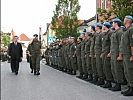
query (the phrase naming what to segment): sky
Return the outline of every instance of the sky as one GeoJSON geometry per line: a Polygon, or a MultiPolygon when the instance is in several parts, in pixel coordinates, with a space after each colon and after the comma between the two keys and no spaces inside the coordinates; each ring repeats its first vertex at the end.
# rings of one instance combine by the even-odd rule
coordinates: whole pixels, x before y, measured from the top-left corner
{"type": "MultiPolygon", "coordinates": [[[[45,33],[46,31],[46,24],[51,22],[52,19],[51,19],[53,15],[53,11],[55,10],[55,5],[56,5],[58,0],[1,0],[1,31],[6,32],[11,32],[12,28],[18,36],[23,33],[25,33],[28,37],[32,37],[34,33],[35,34],[38,34],[39,32],[39,27],[43,28],[42,29],[42,33],[45,33]]],[[[95,16],[96,12],[96,0],[79,0],[79,3],[81,7],[80,11],[78,14],[79,19],[82,20],[86,20],[94,16],[95,16]]]]}

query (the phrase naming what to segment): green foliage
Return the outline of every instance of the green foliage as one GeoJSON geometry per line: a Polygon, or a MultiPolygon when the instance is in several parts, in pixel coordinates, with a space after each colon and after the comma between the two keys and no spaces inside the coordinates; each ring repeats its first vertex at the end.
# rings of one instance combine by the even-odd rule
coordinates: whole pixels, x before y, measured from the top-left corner
{"type": "Polygon", "coordinates": [[[98,11],[97,9],[99,16],[104,17],[102,18],[104,19],[99,21],[107,20],[111,20],[110,16],[112,15],[110,14],[115,14],[116,16],[117,17],[118,17],[122,20],[124,20],[124,18],[126,15],[130,15],[133,16],[133,1],[131,0],[112,0],[112,9],[111,7],[110,11],[105,10],[107,9],[102,9],[98,8],[98,11]]]}
{"type": "Polygon", "coordinates": [[[123,20],[126,15],[130,15],[133,16],[133,1],[131,0],[112,0],[112,4],[113,2],[112,6],[112,10],[116,16],[123,20]]]}
{"type": "Polygon", "coordinates": [[[11,39],[9,35],[5,33],[1,32],[2,40],[4,44],[4,46],[8,46],[9,42],[10,44],[11,39]]]}
{"type": "Polygon", "coordinates": [[[79,24],[78,21],[77,14],[80,10],[80,6],[78,0],[58,0],[58,4],[57,4],[54,12],[54,16],[52,18],[52,24],[53,28],[52,29],[56,32],[55,34],[57,38],[61,39],[71,37],[75,37],[76,39],[79,35],[78,30],[77,32],[78,24],[79,24]]]}

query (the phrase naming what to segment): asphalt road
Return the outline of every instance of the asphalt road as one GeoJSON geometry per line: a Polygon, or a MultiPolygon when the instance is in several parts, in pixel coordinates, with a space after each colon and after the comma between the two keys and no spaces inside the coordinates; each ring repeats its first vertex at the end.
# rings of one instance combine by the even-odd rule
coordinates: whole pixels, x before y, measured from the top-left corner
{"type": "Polygon", "coordinates": [[[20,68],[19,73],[17,76],[12,73],[11,72],[10,68],[10,64],[6,62],[1,62],[1,100],[133,100],[133,97],[125,97],[120,94],[120,92],[112,92],[107,89],[104,89],[100,87],[94,85],[79,79],[78,79],[74,76],[69,75],[65,73],[58,71],[52,68],[47,66],[42,63],[41,66],[41,75],[39,76],[34,76],[32,73],[31,75],[29,65],[26,61],[22,61],[24,62],[20,63],[20,68]]]}

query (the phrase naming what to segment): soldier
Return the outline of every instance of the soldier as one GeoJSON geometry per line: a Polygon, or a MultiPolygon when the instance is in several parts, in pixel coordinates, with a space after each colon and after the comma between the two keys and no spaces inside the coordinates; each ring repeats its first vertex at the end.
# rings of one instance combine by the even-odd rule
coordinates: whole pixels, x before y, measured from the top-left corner
{"type": "Polygon", "coordinates": [[[72,69],[72,75],[76,75],[77,67],[76,53],[76,42],[75,44],[74,39],[71,39],[71,43],[72,43],[70,47],[70,61],[72,69]]]}
{"type": "Polygon", "coordinates": [[[102,52],[102,34],[103,36],[102,29],[102,24],[97,23],[95,29],[97,33],[96,35],[95,42],[95,46],[94,46],[96,61],[96,66],[98,74],[99,79],[97,83],[95,84],[98,85],[103,85],[104,83],[105,76],[103,72],[102,60],[100,56],[102,52]]]}
{"type": "Polygon", "coordinates": [[[68,43],[66,47],[66,55],[68,55],[67,58],[67,71],[68,69],[67,73],[69,74],[72,74],[72,67],[70,63],[70,46],[72,45],[71,40],[72,39],[68,39],[68,43]]]}
{"type": "Polygon", "coordinates": [[[125,96],[133,96],[133,26],[131,26],[133,19],[133,17],[131,16],[125,16],[124,23],[124,24],[126,28],[126,30],[123,34],[121,40],[120,49],[120,53],[118,59],[119,60],[123,60],[124,70],[127,81],[129,86],[128,90],[127,90],[121,93],[125,96]]]}
{"type": "Polygon", "coordinates": [[[83,77],[83,72],[81,58],[81,46],[82,38],[78,38],[77,41],[76,51],[77,63],[79,74],[80,75],[75,77],[82,79],[83,77]]]}
{"type": "Polygon", "coordinates": [[[63,68],[63,72],[66,72],[67,70],[65,58],[66,54],[65,56],[65,51],[66,41],[64,39],[62,42],[62,63],[61,63],[63,68]]]}
{"type": "Polygon", "coordinates": [[[86,68],[86,64],[85,53],[85,45],[87,40],[85,36],[85,33],[86,32],[82,33],[82,39],[83,39],[81,43],[81,59],[82,63],[83,73],[84,74],[83,77],[84,80],[88,78],[88,73],[85,73],[88,71],[84,68],[86,68]]]}
{"type": "Polygon", "coordinates": [[[46,48],[45,53],[46,65],[49,65],[49,57],[48,52],[49,54],[49,49],[47,45],[46,48]]]}
{"type": "Polygon", "coordinates": [[[49,59],[49,63],[51,67],[53,66],[52,61],[52,45],[50,45],[49,48],[49,53],[48,51],[49,59]]]}
{"type": "Polygon", "coordinates": [[[36,34],[35,33],[34,38],[31,44],[31,48],[30,53],[32,61],[32,63],[34,71],[34,75],[40,75],[40,71],[39,73],[40,69],[40,61],[41,49],[41,45],[39,41],[38,40],[38,35],[36,34]]]}
{"type": "Polygon", "coordinates": [[[115,28],[115,32],[113,34],[112,32],[111,38],[111,42],[110,53],[108,55],[109,58],[111,54],[111,68],[113,76],[115,83],[115,85],[111,88],[110,89],[110,90],[115,91],[120,91],[121,89],[121,85],[124,81],[124,73],[123,69],[122,60],[118,60],[117,58],[119,55],[120,50],[119,49],[120,44],[121,40],[121,35],[122,37],[123,32],[120,28],[120,25],[122,21],[118,18],[114,18],[116,19],[113,19],[113,24],[111,25],[115,28]]]}
{"type": "Polygon", "coordinates": [[[112,34],[112,32],[108,29],[112,26],[111,25],[109,22],[105,22],[103,23],[104,27],[103,25],[103,30],[105,31],[102,38],[102,52],[101,56],[103,64],[104,73],[106,78],[106,83],[100,87],[107,88],[111,88],[112,86],[111,82],[113,81],[113,76],[112,75],[111,68],[110,57],[107,57],[108,53],[110,52],[110,48],[111,42],[110,38],[112,34]]]}
{"type": "Polygon", "coordinates": [[[96,34],[95,30],[95,26],[93,25],[91,25],[91,31],[92,35],[90,40],[91,40],[90,50],[91,64],[93,74],[93,78],[89,80],[91,81],[90,82],[95,84],[98,80],[98,75],[96,67],[96,60],[94,51],[95,41],[96,34]]]}
{"type": "Polygon", "coordinates": [[[91,39],[90,41],[91,33],[90,32],[86,32],[85,36],[86,38],[85,51],[85,53],[86,65],[84,69],[85,69],[84,72],[84,73],[89,75],[89,77],[85,80],[88,81],[92,80],[92,69],[91,64],[90,51],[91,39]]]}
{"type": "Polygon", "coordinates": [[[69,42],[67,38],[65,46],[64,58],[65,56],[66,68],[65,68],[67,73],[69,64],[67,63],[69,63],[68,60],[68,53],[66,52],[68,52],[67,48],[69,44],[68,42],[69,42]]]}

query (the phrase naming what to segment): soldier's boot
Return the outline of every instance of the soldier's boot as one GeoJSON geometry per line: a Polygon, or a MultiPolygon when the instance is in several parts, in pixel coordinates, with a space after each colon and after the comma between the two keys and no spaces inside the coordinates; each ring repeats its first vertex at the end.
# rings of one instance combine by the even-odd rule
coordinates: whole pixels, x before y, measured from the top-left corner
{"type": "Polygon", "coordinates": [[[109,90],[114,91],[121,91],[121,84],[120,83],[116,83],[115,86],[114,85],[111,89],[110,87],[109,90]]]}
{"type": "Polygon", "coordinates": [[[83,74],[79,73],[81,74],[80,75],[75,77],[82,79],[83,78],[83,74]]]}
{"type": "Polygon", "coordinates": [[[73,73],[71,74],[76,75],[76,70],[73,70],[73,73]]]}
{"type": "Polygon", "coordinates": [[[107,88],[111,88],[112,86],[111,81],[108,81],[103,85],[100,87],[107,88]]]}
{"type": "Polygon", "coordinates": [[[39,69],[38,71],[37,69],[36,75],[40,75],[39,69]]]}
{"type": "Polygon", "coordinates": [[[93,79],[93,78],[92,74],[89,74],[87,79],[84,81],[92,81],[93,79]]]}
{"type": "Polygon", "coordinates": [[[123,96],[133,96],[133,87],[129,87],[129,90],[128,91],[123,93],[123,96]]]}
{"type": "Polygon", "coordinates": [[[64,68],[62,66],[61,69],[62,73],[64,70],[64,68]]]}
{"type": "Polygon", "coordinates": [[[63,72],[67,72],[67,68],[65,68],[64,67],[63,72]]]}
{"type": "Polygon", "coordinates": [[[105,84],[104,79],[100,78],[99,77],[98,83],[97,81],[96,85],[100,86],[105,84]]]}
{"type": "Polygon", "coordinates": [[[69,74],[72,75],[73,75],[73,71],[74,70],[70,69],[69,74]]]}
{"type": "Polygon", "coordinates": [[[90,80],[90,83],[95,84],[97,83],[98,79],[98,77],[96,75],[91,82],[90,80]]]}
{"type": "Polygon", "coordinates": [[[121,91],[121,94],[123,94],[129,91],[130,90],[130,86],[128,86],[128,89],[124,91],[121,91]]]}
{"type": "Polygon", "coordinates": [[[35,68],[34,71],[34,75],[38,74],[37,73],[35,68]]]}
{"type": "Polygon", "coordinates": [[[88,79],[88,74],[84,74],[83,78],[81,79],[85,80],[88,79]]]}

